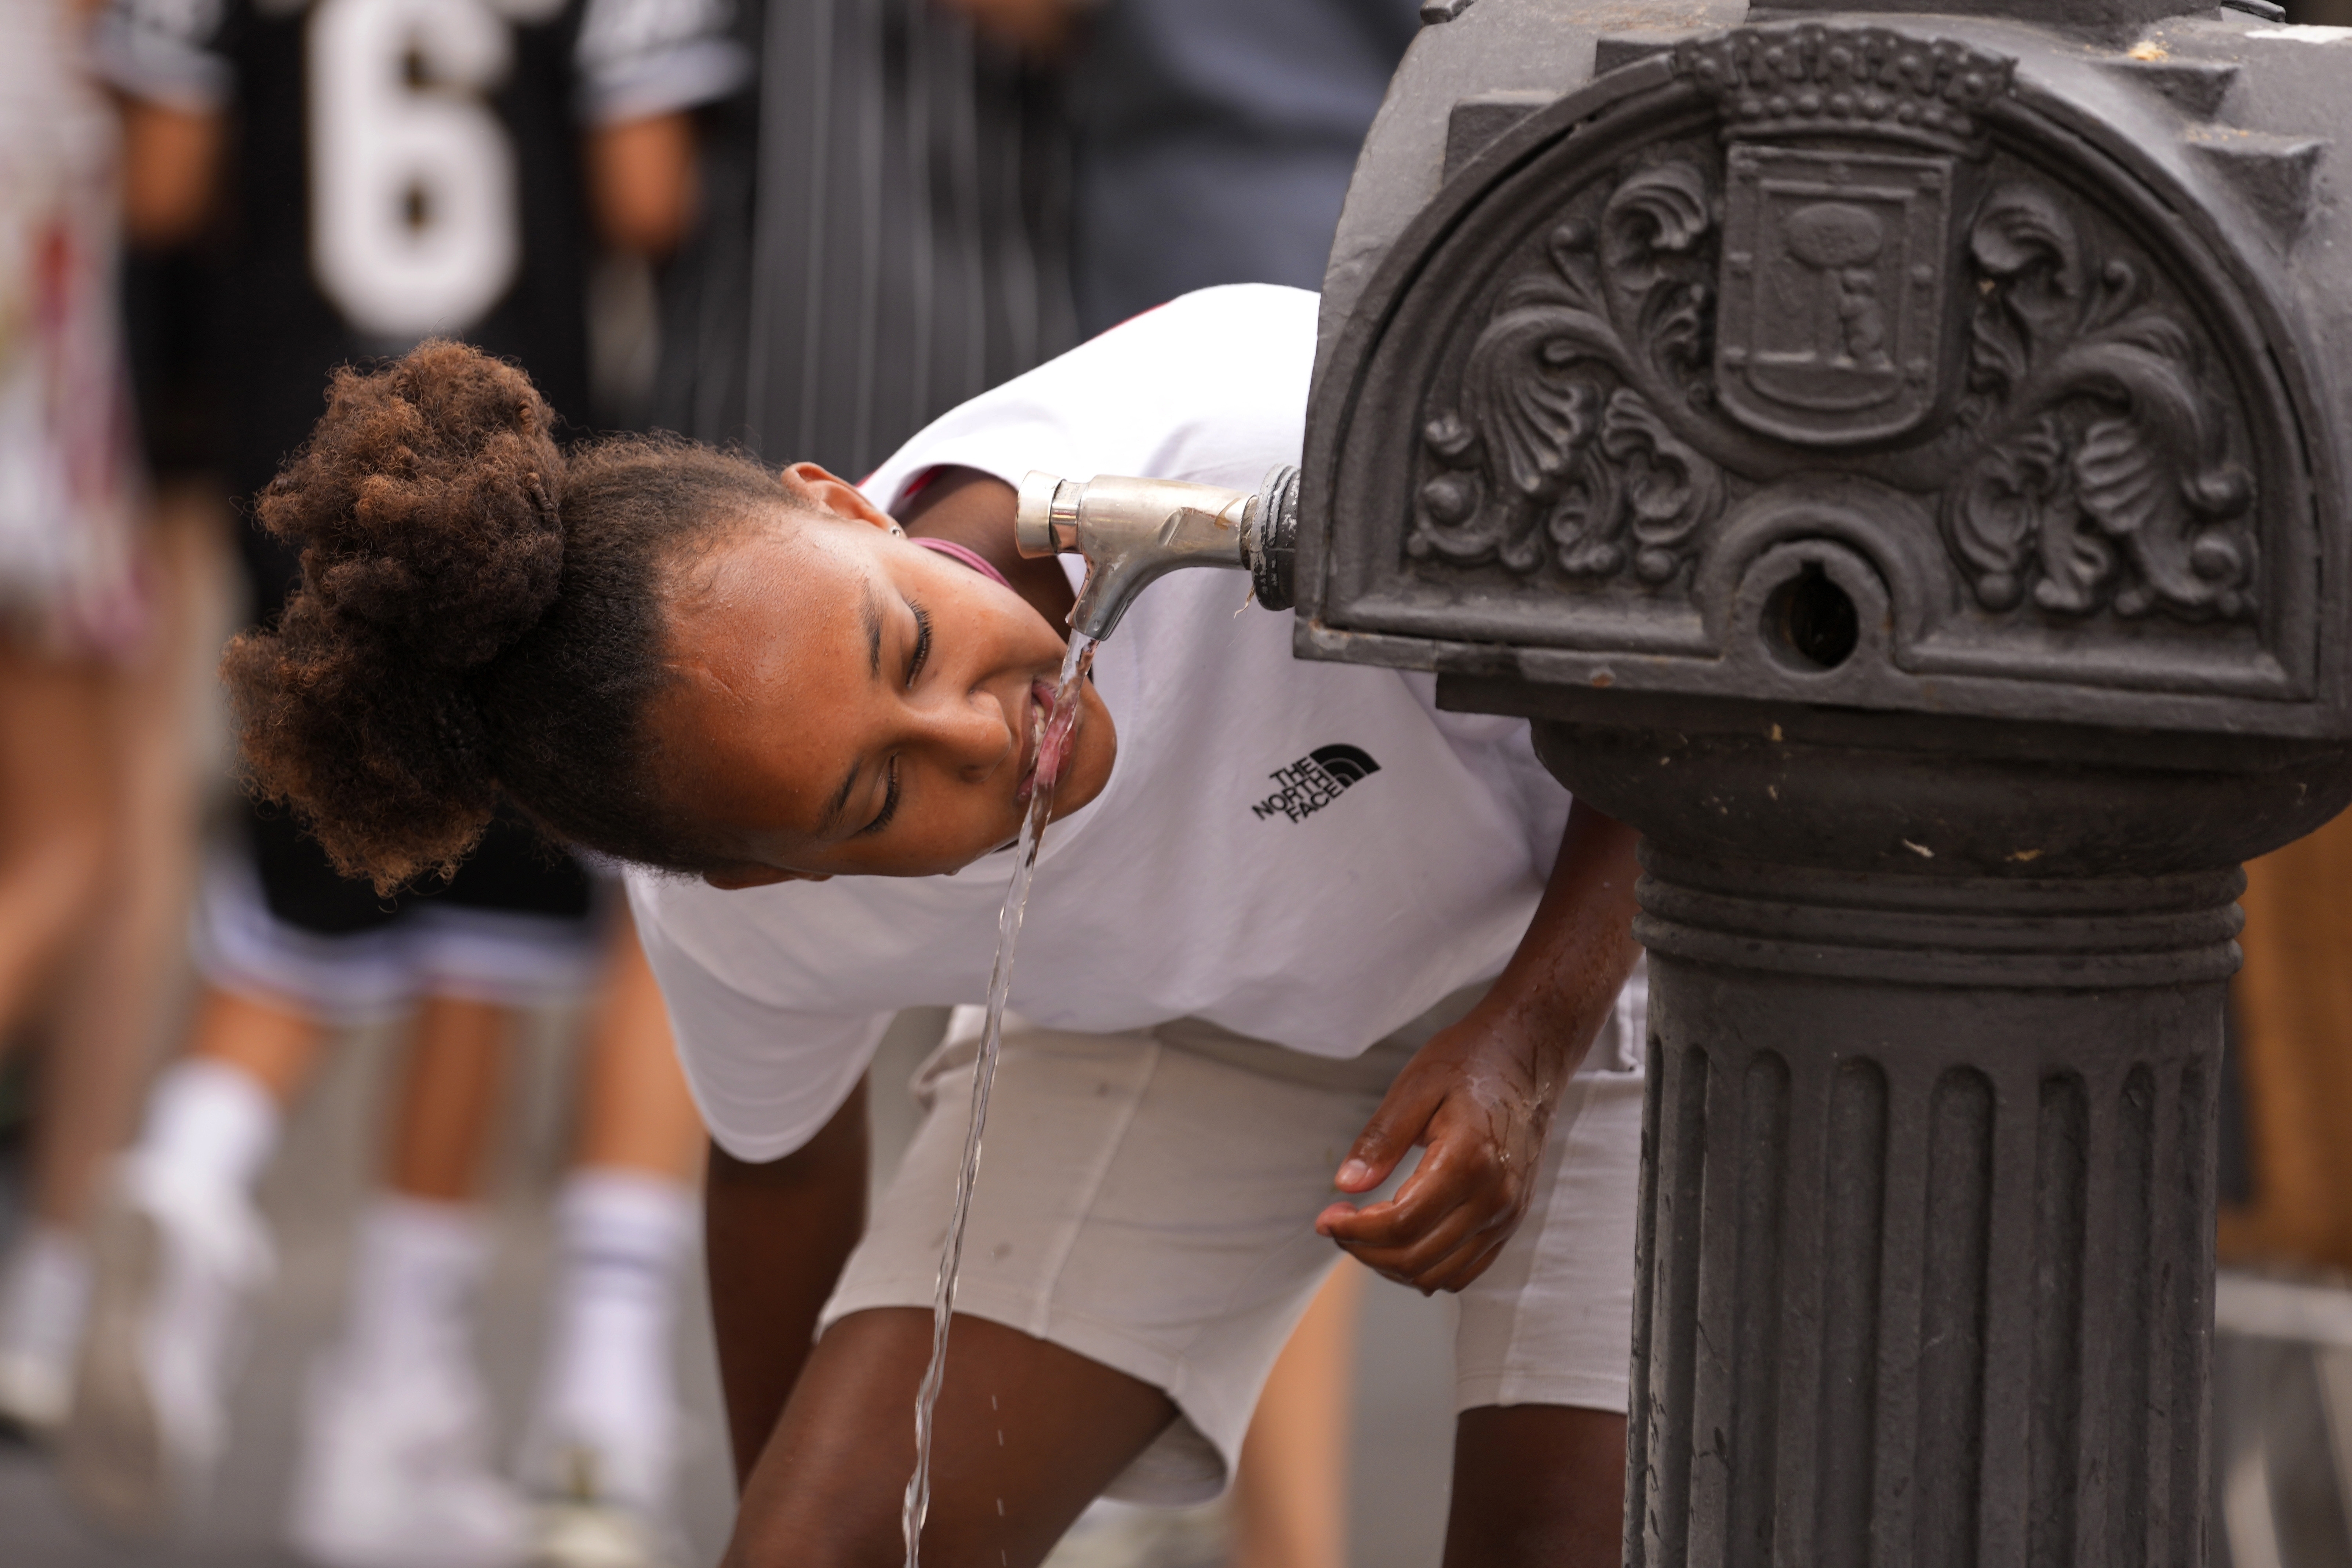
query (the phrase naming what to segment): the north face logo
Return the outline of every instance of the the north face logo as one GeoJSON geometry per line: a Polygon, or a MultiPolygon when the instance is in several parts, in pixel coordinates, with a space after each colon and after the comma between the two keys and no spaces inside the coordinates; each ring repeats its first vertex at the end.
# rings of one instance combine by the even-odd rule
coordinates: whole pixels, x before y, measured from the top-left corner
{"type": "Polygon", "coordinates": [[[1345,743],[1321,747],[1307,756],[1269,775],[1277,787],[1276,793],[1250,808],[1261,820],[1280,815],[1296,823],[1333,802],[1350,786],[1380,770],[1377,763],[1363,750],[1345,743]]]}

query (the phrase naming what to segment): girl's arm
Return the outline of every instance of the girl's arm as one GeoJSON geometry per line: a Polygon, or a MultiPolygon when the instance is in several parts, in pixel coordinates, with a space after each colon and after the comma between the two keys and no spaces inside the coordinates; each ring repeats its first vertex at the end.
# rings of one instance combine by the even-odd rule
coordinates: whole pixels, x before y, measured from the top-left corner
{"type": "Polygon", "coordinates": [[[1433,1037],[1399,1076],[1339,1171],[1335,1185],[1355,1194],[1377,1188],[1412,1146],[1426,1145],[1423,1161],[1392,1199],[1359,1209],[1336,1202],[1318,1218],[1318,1229],[1385,1277],[1429,1291],[1461,1289],[1482,1274],[1524,1217],[1559,1095],[1579,1067],[1639,955],[1632,934],[1638,835],[1580,801],[1573,808],[1544,897],[1515,954],[1486,997],[1464,1020],[1433,1037]]]}
{"type": "Polygon", "coordinates": [[[713,1144],[706,1179],[706,1241],[712,1317],[739,1488],[751,1475],[810,1352],[818,1315],[865,1224],[868,1161],[867,1089],[864,1081],[810,1143],[780,1160],[760,1165],[739,1161],[713,1144]]]}

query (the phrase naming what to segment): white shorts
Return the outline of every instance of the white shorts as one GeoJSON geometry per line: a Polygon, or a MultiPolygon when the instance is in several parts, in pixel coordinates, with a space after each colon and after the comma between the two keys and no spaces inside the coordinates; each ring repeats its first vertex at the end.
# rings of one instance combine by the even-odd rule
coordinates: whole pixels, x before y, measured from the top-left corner
{"type": "Polygon", "coordinates": [[[578,920],[426,902],[410,906],[397,923],[344,935],[324,937],[273,915],[247,855],[218,848],[205,857],[193,922],[192,945],[196,968],[206,983],[234,994],[295,1005],[307,1015],[335,1026],[359,1026],[396,1015],[431,994],[521,1009],[556,1005],[584,995],[601,973],[602,949],[593,925],[578,920]]]}
{"type": "MultiPolygon", "coordinates": [[[[1311,1224],[1336,1194],[1330,1178],[1396,1073],[1433,1029],[1467,1008],[1466,996],[1349,1062],[1309,1057],[1191,1020],[1107,1037],[1024,1027],[1005,1037],[963,1258],[956,1310],[1053,1342],[1167,1391],[1181,1416],[1108,1490],[1129,1501],[1181,1505],[1215,1497],[1228,1482],[1260,1391],[1291,1331],[1340,1253],[1311,1224]]],[[[1562,1100],[1528,1216],[1486,1274],[1463,1292],[1455,1347],[1456,1409],[1531,1403],[1626,1410],[1642,1102],[1643,989],[1630,988],[1562,1100]]],[[[965,1130],[976,1040],[954,1031],[913,1079],[925,1117],[824,1313],[819,1331],[861,1310],[930,1306],[965,1130]]]]}

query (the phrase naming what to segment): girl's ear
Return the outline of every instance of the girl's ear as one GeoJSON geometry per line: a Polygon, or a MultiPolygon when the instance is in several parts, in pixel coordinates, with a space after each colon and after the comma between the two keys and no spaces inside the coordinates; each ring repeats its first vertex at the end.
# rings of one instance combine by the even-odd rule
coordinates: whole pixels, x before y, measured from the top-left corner
{"type": "Polygon", "coordinates": [[[863,522],[887,531],[897,529],[896,521],[851,484],[814,463],[804,461],[791,465],[782,471],[785,487],[798,489],[823,509],[845,520],[863,522]]]}

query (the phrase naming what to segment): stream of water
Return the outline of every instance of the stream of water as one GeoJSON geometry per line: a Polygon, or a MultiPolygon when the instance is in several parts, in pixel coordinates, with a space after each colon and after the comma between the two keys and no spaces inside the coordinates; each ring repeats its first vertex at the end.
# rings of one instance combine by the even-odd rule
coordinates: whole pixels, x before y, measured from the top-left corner
{"type": "Polygon", "coordinates": [[[996,1069],[1015,950],[1058,773],[1066,763],[1066,747],[1080,710],[1079,691],[1093,660],[1096,640],[1073,632],[1051,708],[1034,752],[1039,762],[1029,804],[1017,841],[1014,866],[1000,917],[999,942],[988,994],[984,1030],[975,1068],[966,1141],[935,1290],[933,1346],[915,1408],[916,1461],[905,1495],[902,1515],[906,1568],[919,1568],[919,1542],[930,1498],[930,1468],[935,1410],[942,1382],[966,1225],[979,1166],[989,1101],[996,1069]],[[1056,759],[1050,773],[1045,759],[1056,759]]]}

